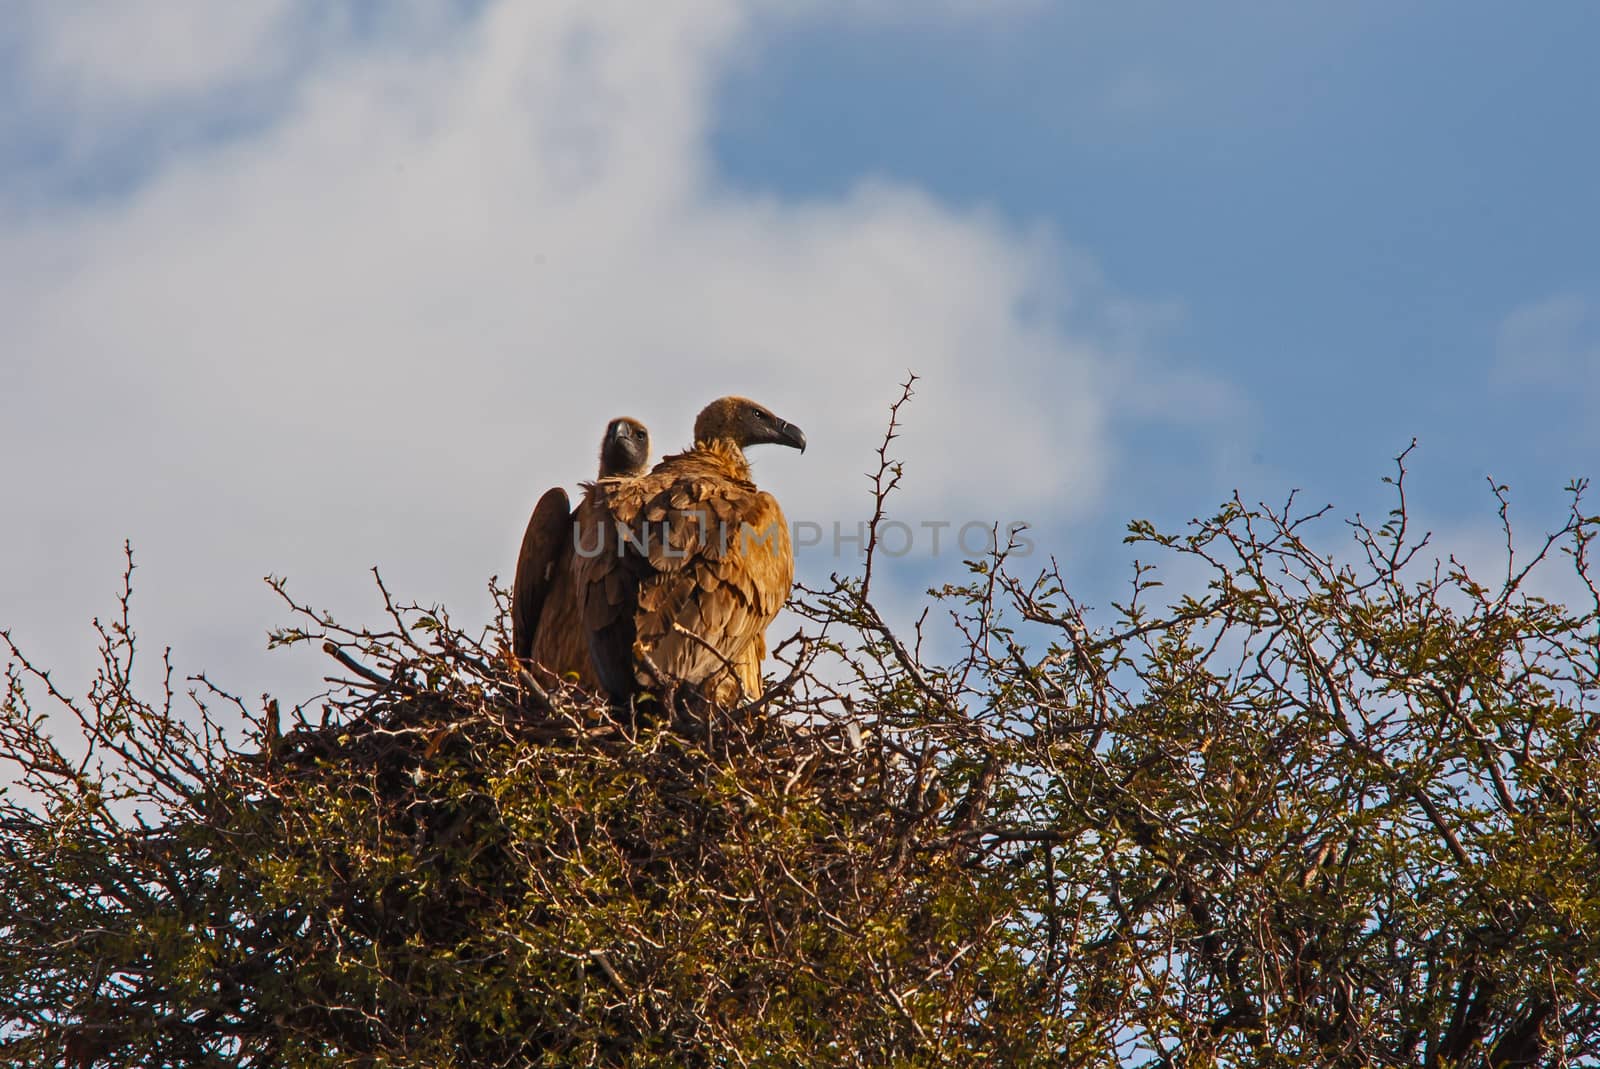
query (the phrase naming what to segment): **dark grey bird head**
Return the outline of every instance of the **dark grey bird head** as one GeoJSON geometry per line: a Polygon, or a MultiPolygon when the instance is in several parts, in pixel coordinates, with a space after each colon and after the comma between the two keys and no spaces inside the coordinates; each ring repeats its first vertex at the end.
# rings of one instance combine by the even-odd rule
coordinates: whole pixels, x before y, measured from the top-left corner
{"type": "Polygon", "coordinates": [[[798,427],[779,418],[764,406],[743,397],[729,396],[713,401],[702,410],[696,420],[694,433],[697,444],[724,440],[742,448],[759,444],[778,444],[805,451],[806,437],[798,427]]]}
{"type": "Polygon", "coordinates": [[[631,477],[644,473],[648,466],[650,447],[648,430],[640,421],[626,417],[619,417],[608,422],[600,451],[600,478],[631,477]]]}

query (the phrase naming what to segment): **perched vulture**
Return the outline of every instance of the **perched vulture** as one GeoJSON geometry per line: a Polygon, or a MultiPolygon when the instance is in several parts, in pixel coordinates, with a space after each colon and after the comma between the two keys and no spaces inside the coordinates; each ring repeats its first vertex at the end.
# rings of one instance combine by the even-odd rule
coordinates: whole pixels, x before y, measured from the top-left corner
{"type": "MultiPolygon", "coordinates": [[[[579,622],[572,573],[574,517],[566,490],[558,487],[548,490],[538,502],[528,524],[521,544],[512,591],[513,651],[519,659],[530,660],[558,677],[576,673],[579,682],[592,688],[598,682],[590,666],[586,634],[579,622]]],[[[608,424],[600,447],[599,486],[644,474],[649,460],[649,435],[643,424],[631,418],[616,418],[608,424]]]]}
{"type": "Polygon", "coordinates": [[[662,460],[648,475],[595,486],[578,507],[574,567],[578,607],[595,673],[614,702],[625,703],[641,687],[683,683],[723,705],[760,694],[765,629],[786,602],[794,574],[789,528],[776,499],[754,486],[743,448],[767,442],[805,450],[804,433],[757,403],[738,397],[725,397],[709,404],[697,417],[692,448],[662,460]]]}

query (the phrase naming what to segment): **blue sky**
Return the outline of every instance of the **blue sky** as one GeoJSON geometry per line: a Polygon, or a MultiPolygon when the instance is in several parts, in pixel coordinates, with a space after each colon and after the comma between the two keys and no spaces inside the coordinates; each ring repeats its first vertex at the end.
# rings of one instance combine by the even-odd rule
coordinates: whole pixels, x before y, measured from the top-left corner
{"type": "MultiPolygon", "coordinates": [[[[1600,284],[1600,85],[1592,68],[1600,11],[1587,2],[1541,5],[1355,3],[1334,5],[1219,4],[1177,18],[1169,6],[1061,4],[996,26],[810,26],[777,34],[729,77],[714,146],[726,182],[803,197],[837,192],[871,172],[915,182],[954,204],[984,205],[1018,220],[1043,221],[1092,257],[1119,291],[1179,308],[1158,344],[1165,360],[1221,377],[1247,400],[1252,434],[1242,464],[1193,489],[1203,501],[1226,491],[1300,484],[1338,500],[1367,497],[1387,458],[1417,436],[1417,473],[1434,488],[1433,508],[1456,516],[1482,511],[1481,479],[1491,471],[1533,501],[1549,502],[1568,478],[1600,467],[1591,350],[1588,382],[1522,382],[1496,372],[1499,327],[1517,307],[1563,293],[1590,300],[1587,344],[1597,344],[1594,296],[1600,284]]],[[[1143,480],[1185,443],[1157,432],[1128,461],[1143,480]]]]}
{"type": "MultiPolygon", "coordinates": [[[[152,0],[148,5],[25,3],[0,42],[0,448],[15,459],[11,499],[30,522],[0,530],[0,625],[82,674],[87,618],[108,608],[125,536],[141,556],[146,632],[246,691],[303,684],[306,671],[261,665],[262,634],[283,617],[258,580],[285,573],[304,596],[358,618],[373,608],[364,570],[380,564],[396,588],[479,621],[539,492],[586,477],[599,428],[622,412],[647,419],[663,451],[680,445],[696,407],[719,392],[749,392],[808,430],[807,456],[760,456],[756,472],[796,519],[854,522],[885,407],[908,368],[925,377],[907,421],[905,519],[1031,521],[1091,600],[1103,603],[1125,578],[1121,528],[1133,516],[1175,525],[1231,494],[1278,500],[1292,486],[1347,513],[1388,507],[1379,479],[1413,436],[1416,507],[1446,548],[1491,565],[1497,536],[1485,475],[1508,481],[1527,529],[1559,523],[1565,481],[1600,471],[1600,155],[1592,56],[1600,8],[1556,1],[1525,12],[1481,3],[1207,6],[948,0],[471,3],[152,0]]],[[[915,558],[883,589],[903,619],[959,562],[915,558]]],[[[813,581],[846,563],[815,553],[799,562],[813,581]]]]}

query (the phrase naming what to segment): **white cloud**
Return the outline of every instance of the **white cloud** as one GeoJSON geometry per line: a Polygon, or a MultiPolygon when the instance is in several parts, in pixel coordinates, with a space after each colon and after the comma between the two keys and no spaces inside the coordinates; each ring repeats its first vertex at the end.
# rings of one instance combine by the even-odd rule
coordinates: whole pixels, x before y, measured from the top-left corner
{"type": "Polygon", "coordinates": [[[1568,389],[1591,390],[1600,388],[1600,305],[1578,293],[1563,293],[1521,305],[1506,316],[1499,329],[1497,343],[1497,367],[1502,376],[1511,381],[1568,389]]]}
{"type": "MultiPolygon", "coordinates": [[[[1061,248],[988,214],[956,212],[908,186],[866,181],[837,201],[797,203],[721,189],[704,149],[718,62],[749,28],[746,10],[729,0],[653,5],[548,0],[494,5],[472,21],[435,20],[424,45],[413,31],[327,52],[286,83],[270,124],[230,140],[187,145],[122,197],[0,218],[0,332],[0,444],[9,458],[9,522],[0,531],[0,623],[63,659],[83,644],[85,615],[107,607],[125,535],[145,564],[139,613],[146,633],[179,646],[183,666],[266,682],[285,679],[279,657],[264,667],[251,655],[280,614],[258,581],[267,571],[291,575],[296,590],[347,615],[370,604],[364,569],[376,563],[406,595],[446,601],[463,620],[483,617],[485,577],[507,574],[528,508],[546,486],[587,478],[603,423],[623,411],[647,420],[662,450],[685,444],[695,409],[718,393],[748,392],[806,428],[809,453],[757,452],[757,474],[797,519],[863,516],[867,467],[896,385],[908,367],[925,376],[901,443],[910,462],[902,514],[1058,521],[1093,508],[1108,467],[1107,410],[1124,393],[1167,387],[1119,343],[1034,312],[1082,304],[1061,248]]],[[[69,16],[36,32],[50,46],[42,70],[93,72],[98,92],[195,92],[225,84],[285,27],[263,9],[231,28],[206,4],[197,24],[162,30],[171,71],[147,55],[122,60],[69,16]]]]}
{"type": "Polygon", "coordinates": [[[1143,120],[1157,114],[1171,103],[1175,94],[1164,80],[1148,67],[1130,67],[1114,74],[1103,89],[1101,100],[1106,119],[1117,122],[1130,122],[1143,120]]]}
{"type": "Polygon", "coordinates": [[[291,0],[257,0],[236,4],[216,4],[203,0],[164,0],[158,3],[125,3],[114,0],[86,0],[70,4],[26,0],[17,7],[12,32],[20,37],[21,52],[31,77],[41,92],[66,96],[60,103],[81,109],[105,107],[123,109],[197,91],[211,91],[264,74],[284,61],[290,17],[297,5],[291,0]]]}
{"type": "Polygon", "coordinates": [[[909,23],[931,19],[955,19],[967,22],[991,22],[1004,18],[1030,14],[1046,9],[1045,0],[754,0],[752,7],[762,13],[786,20],[824,16],[835,19],[851,19],[870,22],[909,23]]]}

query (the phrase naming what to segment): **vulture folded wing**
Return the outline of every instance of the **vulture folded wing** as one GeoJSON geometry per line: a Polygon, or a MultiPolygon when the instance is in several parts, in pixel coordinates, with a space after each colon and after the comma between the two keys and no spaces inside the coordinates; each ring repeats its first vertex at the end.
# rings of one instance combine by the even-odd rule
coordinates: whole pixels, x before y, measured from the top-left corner
{"type": "Polygon", "coordinates": [[[558,560],[534,637],[530,659],[560,679],[570,679],[587,688],[593,688],[597,681],[590,662],[586,632],[582,627],[576,599],[571,546],[558,560]]]}
{"type": "Polygon", "coordinates": [[[517,657],[527,659],[531,654],[543,611],[559,573],[567,570],[566,563],[570,557],[572,530],[570,501],[564,489],[557,487],[546,492],[538,502],[527,525],[519,553],[512,594],[513,650],[517,657]]]}
{"type": "Polygon", "coordinates": [[[634,686],[633,644],[634,640],[634,616],[640,577],[649,570],[631,538],[645,497],[635,484],[644,482],[644,478],[625,482],[602,482],[588,486],[574,517],[575,550],[571,564],[577,622],[586,643],[589,660],[602,688],[618,699],[631,693],[634,686]]]}
{"type": "Polygon", "coordinates": [[[704,448],[666,459],[650,474],[618,484],[593,486],[578,508],[573,572],[582,624],[588,636],[590,656],[602,686],[616,698],[663,681],[652,678],[645,658],[670,681],[697,687],[723,703],[759,691],[764,630],[787,600],[794,574],[788,526],[775,499],[751,484],[741,457],[704,448]]]}
{"type": "Polygon", "coordinates": [[[731,667],[747,693],[759,689],[760,646],[765,629],[787,600],[793,576],[789,533],[780,508],[772,497],[743,482],[724,480],[697,484],[692,514],[709,520],[666,525],[665,536],[651,543],[650,561],[656,573],[640,585],[635,642],[671,678],[698,685],[731,667]]]}

